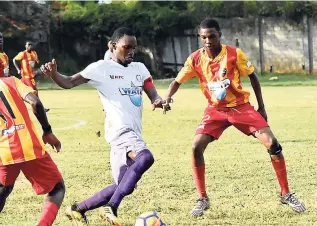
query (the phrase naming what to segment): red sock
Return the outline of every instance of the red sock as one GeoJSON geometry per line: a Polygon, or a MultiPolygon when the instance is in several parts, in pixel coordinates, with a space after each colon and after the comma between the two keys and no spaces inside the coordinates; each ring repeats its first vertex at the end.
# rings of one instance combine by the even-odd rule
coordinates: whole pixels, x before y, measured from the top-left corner
{"type": "Polygon", "coordinates": [[[274,169],[277,176],[277,178],[281,188],[281,194],[282,196],[289,192],[288,182],[287,177],[286,165],[285,164],[284,158],[277,160],[272,160],[272,164],[274,169]]]}
{"type": "Polygon", "coordinates": [[[194,180],[196,187],[197,190],[200,196],[200,197],[204,197],[206,198],[208,197],[206,192],[205,177],[205,164],[199,166],[195,166],[195,164],[192,165],[194,180]]]}
{"type": "Polygon", "coordinates": [[[42,214],[42,215],[39,221],[38,226],[49,226],[53,225],[53,223],[58,213],[59,208],[55,203],[49,202],[45,202],[43,207],[42,214]]]}

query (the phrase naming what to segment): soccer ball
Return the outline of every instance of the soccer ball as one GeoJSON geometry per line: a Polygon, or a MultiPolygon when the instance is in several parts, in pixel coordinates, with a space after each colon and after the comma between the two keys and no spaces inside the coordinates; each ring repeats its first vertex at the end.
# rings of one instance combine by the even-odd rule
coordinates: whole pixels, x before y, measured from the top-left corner
{"type": "Polygon", "coordinates": [[[166,225],[161,219],[155,211],[148,211],[150,212],[146,212],[140,215],[136,221],[136,222],[135,226],[166,226],[166,225]]]}

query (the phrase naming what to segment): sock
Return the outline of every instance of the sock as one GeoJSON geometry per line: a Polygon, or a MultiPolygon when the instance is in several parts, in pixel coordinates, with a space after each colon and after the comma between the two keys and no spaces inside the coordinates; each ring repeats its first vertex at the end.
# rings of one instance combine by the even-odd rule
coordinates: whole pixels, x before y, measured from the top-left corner
{"type": "Polygon", "coordinates": [[[205,178],[205,164],[202,165],[198,166],[193,165],[192,167],[194,179],[195,185],[200,197],[208,198],[206,191],[205,178]]]}
{"type": "Polygon", "coordinates": [[[49,202],[45,202],[43,207],[42,214],[42,215],[37,226],[49,226],[53,225],[53,223],[58,213],[59,208],[55,203],[49,202]]]}
{"type": "Polygon", "coordinates": [[[134,160],[134,162],[127,170],[117,188],[113,195],[109,201],[109,203],[112,207],[117,208],[118,208],[120,204],[124,197],[132,193],[137,183],[145,172],[151,167],[154,162],[154,159],[152,154],[149,150],[145,149],[138,154],[134,160]]]}
{"type": "Polygon", "coordinates": [[[115,184],[113,184],[109,186],[100,191],[89,198],[77,204],[77,206],[79,210],[81,213],[85,213],[86,211],[95,209],[104,205],[107,204],[114,193],[117,187],[117,185],[115,184]]]}
{"type": "Polygon", "coordinates": [[[283,157],[282,159],[276,160],[272,160],[272,164],[276,174],[278,181],[280,185],[281,190],[281,194],[282,196],[289,192],[288,182],[287,177],[286,165],[283,157]]]}

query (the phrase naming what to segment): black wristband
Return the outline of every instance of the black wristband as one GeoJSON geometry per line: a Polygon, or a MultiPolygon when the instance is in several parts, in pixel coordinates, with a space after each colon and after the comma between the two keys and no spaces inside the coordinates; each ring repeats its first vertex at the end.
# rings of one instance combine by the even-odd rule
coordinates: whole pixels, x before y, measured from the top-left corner
{"type": "Polygon", "coordinates": [[[45,134],[53,132],[52,131],[52,129],[50,125],[47,126],[49,127],[42,127],[42,129],[44,133],[45,134]]]}

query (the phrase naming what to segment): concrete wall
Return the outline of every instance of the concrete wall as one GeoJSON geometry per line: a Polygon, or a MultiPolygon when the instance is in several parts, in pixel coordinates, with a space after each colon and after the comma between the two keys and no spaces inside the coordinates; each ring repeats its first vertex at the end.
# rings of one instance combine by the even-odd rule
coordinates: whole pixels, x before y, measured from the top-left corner
{"type": "MultiPolygon", "coordinates": [[[[222,32],[222,43],[239,47],[245,52],[249,59],[256,67],[257,71],[261,71],[260,48],[260,38],[262,38],[263,52],[263,63],[264,72],[268,72],[285,73],[300,73],[304,74],[309,73],[309,48],[312,49],[313,69],[313,73],[317,73],[317,21],[312,21],[310,33],[312,42],[310,47],[308,40],[308,26],[306,17],[298,24],[292,21],[279,18],[265,18],[261,19],[243,18],[218,19],[222,32]]],[[[197,36],[198,30],[187,31],[187,35],[193,35],[190,37],[174,37],[175,48],[177,64],[183,64],[189,54],[201,46],[201,42],[197,36]]],[[[163,63],[174,63],[174,53],[171,42],[171,38],[166,40],[163,59],[163,63]]],[[[182,66],[177,66],[178,71],[182,66]]],[[[170,65],[169,67],[174,67],[170,65]]]]}

